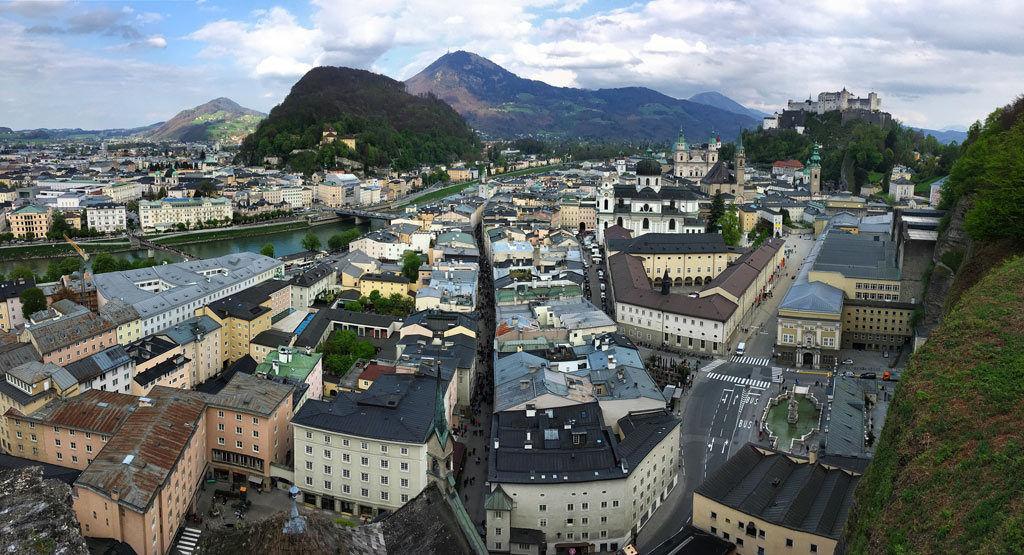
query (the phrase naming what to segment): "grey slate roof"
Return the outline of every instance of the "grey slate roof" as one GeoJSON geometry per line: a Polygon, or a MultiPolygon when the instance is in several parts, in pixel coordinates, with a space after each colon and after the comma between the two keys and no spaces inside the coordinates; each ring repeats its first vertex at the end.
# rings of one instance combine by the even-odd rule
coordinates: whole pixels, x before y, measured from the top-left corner
{"type": "Polygon", "coordinates": [[[120,299],[133,306],[143,319],[201,299],[207,295],[218,292],[252,277],[282,265],[281,261],[255,253],[242,252],[215,258],[155,266],[147,268],[98,274],[93,279],[100,294],[106,299],[120,299]],[[135,284],[154,280],[163,281],[173,287],[157,293],[141,289],[135,284]]]}
{"type": "Polygon", "coordinates": [[[7,373],[28,384],[33,384],[48,378],[53,380],[59,389],[63,390],[73,386],[78,382],[73,375],[64,368],[51,363],[45,362],[30,361],[10,369],[7,373]]]}
{"type": "Polygon", "coordinates": [[[843,293],[841,289],[819,282],[809,282],[809,273],[822,250],[826,236],[832,232],[829,228],[825,230],[812,247],[793,284],[780,304],[779,310],[809,311],[836,314],[842,314],[843,293]]]}
{"type": "Polygon", "coordinates": [[[896,281],[900,280],[900,270],[896,263],[895,245],[889,240],[876,235],[847,233],[841,230],[830,230],[825,236],[823,247],[813,265],[813,271],[836,272],[846,277],[896,281]]]}
{"type": "Polygon", "coordinates": [[[180,323],[162,330],[157,334],[168,336],[176,343],[180,345],[185,345],[197,340],[198,336],[204,334],[208,334],[220,328],[222,326],[206,314],[201,316],[193,317],[180,323]]]}
{"type": "Polygon", "coordinates": [[[686,254],[723,253],[727,251],[722,234],[713,233],[681,234],[677,233],[649,233],[630,239],[608,239],[608,252],[625,252],[631,254],[686,254]]]}
{"type": "Polygon", "coordinates": [[[63,366],[67,371],[72,374],[79,383],[87,382],[98,377],[111,370],[132,362],[131,358],[122,346],[116,345],[98,353],[63,366]]]}
{"type": "Polygon", "coordinates": [[[748,443],[702,483],[695,493],[759,519],[788,528],[838,540],[853,500],[853,492],[860,476],[841,469],[830,469],[818,463],[799,462],[782,453],[760,449],[748,443]]]}
{"type": "Polygon", "coordinates": [[[293,425],[310,427],[344,434],[381,440],[424,444],[433,428],[434,410],[436,399],[436,378],[417,374],[385,374],[378,377],[367,391],[360,393],[340,391],[336,398],[330,402],[313,400],[307,401],[291,420],[293,425]]]}
{"type": "Polygon", "coordinates": [[[272,415],[275,409],[283,403],[294,390],[294,386],[265,379],[241,372],[236,372],[225,386],[208,399],[209,405],[244,412],[258,414],[268,418],[272,415]]]}

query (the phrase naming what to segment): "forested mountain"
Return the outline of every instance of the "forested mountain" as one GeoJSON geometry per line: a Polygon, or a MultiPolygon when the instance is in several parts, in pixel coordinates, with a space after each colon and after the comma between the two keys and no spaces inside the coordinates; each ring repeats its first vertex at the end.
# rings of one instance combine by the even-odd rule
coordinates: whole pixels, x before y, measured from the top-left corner
{"type": "Polygon", "coordinates": [[[458,51],[443,56],[406,82],[409,92],[416,94],[431,93],[449,103],[477,129],[495,138],[533,137],[559,139],[656,141],[667,144],[677,137],[681,126],[690,140],[703,140],[714,132],[727,140],[735,138],[741,129],[757,127],[754,118],[699,103],[672,98],[651,89],[640,87],[591,90],[553,86],[540,81],[521,78],[492,62],[473,53],[458,51]]]}
{"type": "Polygon", "coordinates": [[[228,98],[220,97],[191,109],[181,111],[171,119],[155,127],[139,133],[139,137],[157,140],[207,141],[237,141],[250,133],[265,116],[263,113],[243,107],[228,98]]]}
{"type": "Polygon", "coordinates": [[[442,100],[429,96],[415,96],[406,92],[404,83],[368,71],[341,67],[317,67],[306,73],[292,88],[287,96],[243,143],[236,159],[245,164],[262,164],[266,155],[275,155],[294,170],[308,173],[318,168],[333,168],[342,158],[370,166],[391,166],[397,169],[408,169],[423,163],[450,163],[459,159],[473,160],[479,157],[480,147],[474,132],[454,110],[442,100]],[[340,141],[322,145],[323,131],[332,126],[338,135],[357,135],[355,151],[351,150],[340,141]]]}

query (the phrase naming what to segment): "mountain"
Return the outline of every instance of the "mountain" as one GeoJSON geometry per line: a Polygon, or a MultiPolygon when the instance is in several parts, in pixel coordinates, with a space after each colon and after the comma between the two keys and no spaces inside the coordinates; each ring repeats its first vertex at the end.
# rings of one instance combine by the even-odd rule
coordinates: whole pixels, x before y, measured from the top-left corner
{"type": "Polygon", "coordinates": [[[157,127],[164,122],[133,128],[120,128],[97,130],[84,130],[80,128],[59,128],[55,129],[45,128],[22,130],[15,130],[5,127],[0,127],[0,140],[65,140],[69,139],[88,140],[98,140],[122,138],[147,132],[157,127]]]}
{"type": "Polygon", "coordinates": [[[333,165],[337,159],[356,160],[365,166],[392,166],[398,169],[409,169],[419,164],[452,162],[461,159],[469,162],[479,158],[480,144],[475,134],[458,113],[442,100],[428,96],[415,96],[407,93],[403,83],[369,71],[340,67],[317,67],[306,73],[293,87],[282,103],[271,110],[270,114],[242,144],[237,159],[247,164],[262,164],[266,155],[277,155],[299,172],[333,165]],[[357,135],[355,152],[339,141],[322,145],[322,135],[329,125],[340,135],[357,135]]]}
{"type": "Polygon", "coordinates": [[[714,132],[726,139],[735,138],[741,129],[757,127],[755,118],[699,103],[672,98],[648,88],[636,87],[592,90],[553,86],[537,80],[524,79],[473,53],[458,51],[444,55],[405,82],[408,92],[419,95],[432,94],[452,105],[476,129],[494,137],[547,136],[571,139],[606,139],[668,142],[677,137],[680,127],[691,140],[706,138],[714,132]]]}
{"type": "Polygon", "coordinates": [[[967,132],[953,129],[935,130],[914,127],[913,129],[919,131],[925,135],[932,135],[935,139],[941,143],[946,144],[956,141],[962,144],[967,138],[967,132]]]}
{"type": "Polygon", "coordinates": [[[734,113],[749,116],[758,120],[769,115],[769,114],[745,107],[732,99],[720,93],[713,91],[709,91],[696,94],[689,98],[690,101],[711,106],[734,113]]]}
{"type": "Polygon", "coordinates": [[[242,107],[228,98],[220,97],[194,108],[181,111],[171,119],[150,130],[142,132],[138,136],[142,138],[157,140],[205,141],[239,141],[254,130],[258,123],[266,116],[262,113],[242,107]]]}

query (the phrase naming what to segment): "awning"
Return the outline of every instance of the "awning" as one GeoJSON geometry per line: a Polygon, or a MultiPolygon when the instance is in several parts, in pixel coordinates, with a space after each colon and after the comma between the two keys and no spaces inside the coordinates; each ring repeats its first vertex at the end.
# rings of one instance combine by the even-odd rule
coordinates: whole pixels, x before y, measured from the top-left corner
{"type": "Polygon", "coordinates": [[[248,475],[247,478],[249,482],[256,484],[262,484],[263,480],[262,476],[260,476],[248,475]]]}

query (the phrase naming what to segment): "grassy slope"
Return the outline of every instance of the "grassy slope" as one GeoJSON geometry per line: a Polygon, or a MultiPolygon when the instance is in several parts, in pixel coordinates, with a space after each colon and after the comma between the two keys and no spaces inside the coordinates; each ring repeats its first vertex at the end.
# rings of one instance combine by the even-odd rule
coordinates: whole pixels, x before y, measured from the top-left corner
{"type": "Polygon", "coordinates": [[[1024,544],[1024,402],[1024,257],[1016,257],[991,272],[965,294],[927,344],[913,356],[890,406],[875,458],[855,492],[856,507],[846,525],[847,553],[1020,553],[1024,544]]]}

